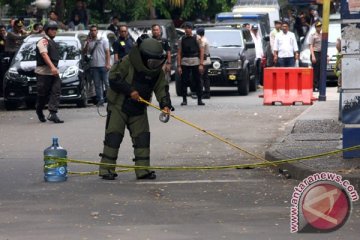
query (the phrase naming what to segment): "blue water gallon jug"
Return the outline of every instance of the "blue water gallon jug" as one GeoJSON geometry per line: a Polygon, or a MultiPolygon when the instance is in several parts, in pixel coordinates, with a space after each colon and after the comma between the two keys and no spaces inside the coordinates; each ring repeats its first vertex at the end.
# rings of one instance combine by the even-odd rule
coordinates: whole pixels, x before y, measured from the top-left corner
{"type": "Polygon", "coordinates": [[[54,136],[52,145],[44,150],[44,180],[47,182],[59,182],[66,181],[67,179],[67,163],[65,162],[61,162],[57,161],[54,159],[52,159],[52,157],[59,158],[67,158],[67,151],[59,145],[57,136],[55,138],[54,136]]]}

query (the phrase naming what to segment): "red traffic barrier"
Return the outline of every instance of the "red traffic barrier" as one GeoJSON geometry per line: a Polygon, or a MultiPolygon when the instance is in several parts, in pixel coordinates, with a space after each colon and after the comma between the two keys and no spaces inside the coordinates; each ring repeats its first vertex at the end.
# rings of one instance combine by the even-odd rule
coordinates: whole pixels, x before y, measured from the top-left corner
{"type": "Polygon", "coordinates": [[[276,103],[280,103],[283,105],[292,105],[297,103],[301,103],[305,105],[311,105],[315,99],[313,97],[313,68],[289,68],[271,67],[264,69],[264,105],[273,105],[276,103]]]}

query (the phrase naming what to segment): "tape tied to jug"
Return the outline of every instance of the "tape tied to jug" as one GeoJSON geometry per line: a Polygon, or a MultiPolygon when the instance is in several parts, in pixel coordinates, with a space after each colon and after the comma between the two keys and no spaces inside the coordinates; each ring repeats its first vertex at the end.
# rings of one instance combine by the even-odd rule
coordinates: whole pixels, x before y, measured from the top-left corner
{"type": "MultiPolygon", "coordinates": [[[[113,167],[118,168],[123,168],[117,172],[122,172],[131,171],[137,169],[167,170],[212,170],[235,169],[250,169],[263,167],[276,166],[283,164],[288,163],[307,160],[313,160],[321,157],[335,155],[344,152],[349,151],[360,150],[360,145],[355,146],[343,149],[331,151],[319,154],[295,158],[281,160],[275,161],[270,161],[256,154],[252,153],[245,149],[235,144],[216,134],[206,130],[194,124],[171,113],[172,112],[168,113],[140,97],[139,101],[158,110],[167,115],[176,119],[204,133],[213,137],[218,140],[227,144],[238,150],[263,161],[259,163],[247,164],[232,165],[214,166],[179,166],[175,167],[167,166],[139,166],[116,164],[111,164],[103,163],[72,159],[51,157],[45,157],[45,160],[54,160],[58,162],[70,162],[74,163],[92,165],[113,167]]],[[[84,172],[73,172],[69,171],[69,174],[89,175],[98,174],[98,171],[84,172]]]]}
{"type": "MultiPolygon", "coordinates": [[[[358,150],[360,149],[360,145],[351,147],[327,152],[318,154],[301,157],[287,159],[274,161],[270,161],[250,164],[228,165],[210,166],[138,166],[119,164],[110,164],[81,160],[64,158],[50,157],[45,157],[46,160],[53,160],[58,162],[62,162],[82,164],[102,166],[107,166],[112,167],[121,168],[120,172],[133,171],[131,170],[140,169],[163,170],[175,171],[186,170],[215,170],[238,169],[260,168],[272,166],[278,166],[287,163],[291,163],[308,160],[314,160],[323,157],[335,155],[342,153],[342,152],[358,150]]],[[[85,175],[98,174],[97,170],[92,172],[68,172],[71,174],[81,174],[85,175]]]]}

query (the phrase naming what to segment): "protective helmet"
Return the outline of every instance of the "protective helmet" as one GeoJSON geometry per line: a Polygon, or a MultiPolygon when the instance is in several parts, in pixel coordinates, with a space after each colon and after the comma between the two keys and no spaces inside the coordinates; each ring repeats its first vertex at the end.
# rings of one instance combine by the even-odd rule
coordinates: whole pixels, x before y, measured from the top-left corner
{"type": "Polygon", "coordinates": [[[152,69],[152,70],[161,68],[164,63],[166,58],[166,54],[164,50],[163,49],[162,44],[158,41],[152,38],[145,38],[141,43],[139,47],[140,52],[143,62],[148,69],[152,69]]]}
{"type": "Polygon", "coordinates": [[[53,21],[51,21],[47,22],[44,26],[44,31],[46,32],[50,29],[58,29],[58,25],[57,22],[53,21]]]}
{"type": "Polygon", "coordinates": [[[144,40],[148,38],[150,38],[148,34],[141,34],[136,41],[137,45],[140,46],[143,41],[144,40]]]}

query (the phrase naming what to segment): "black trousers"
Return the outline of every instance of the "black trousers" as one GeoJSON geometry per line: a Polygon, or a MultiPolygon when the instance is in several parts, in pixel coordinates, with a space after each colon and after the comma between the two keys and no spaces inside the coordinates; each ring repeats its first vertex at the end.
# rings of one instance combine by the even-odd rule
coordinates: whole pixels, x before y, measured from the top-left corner
{"type": "Polygon", "coordinates": [[[192,83],[195,88],[195,89],[198,99],[201,99],[202,97],[202,87],[199,70],[199,65],[192,66],[188,66],[182,65],[182,74],[181,78],[182,82],[182,94],[183,98],[186,98],[187,94],[187,87],[192,83]],[[190,82],[190,76],[192,76],[192,82],[190,82]]]}
{"type": "Polygon", "coordinates": [[[208,74],[208,70],[210,66],[211,65],[204,65],[204,72],[201,76],[200,74],[201,79],[201,83],[204,89],[204,93],[206,94],[210,94],[210,80],[208,74]]]}
{"type": "Polygon", "coordinates": [[[47,102],[48,104],[48,108],[50,112],[56,113],[58,110],[59,105],[60,101],[61,89],[61,82],[60,78],[55,76],[49,75],[42,75],[36,74],[37,82],[37,100],[36,109],[39,110],[43,110],[47,102]]]}
{"type": "Polygon", "coordinates": [[[318,90],[319,88],[320,77],[321,71],[321,52],[318,52],[314,51],[314,54],[316,59],[316,63],[314,65],[314,63],[312,64],[313,70],[313,89],[317,88],[318,90]]]}

